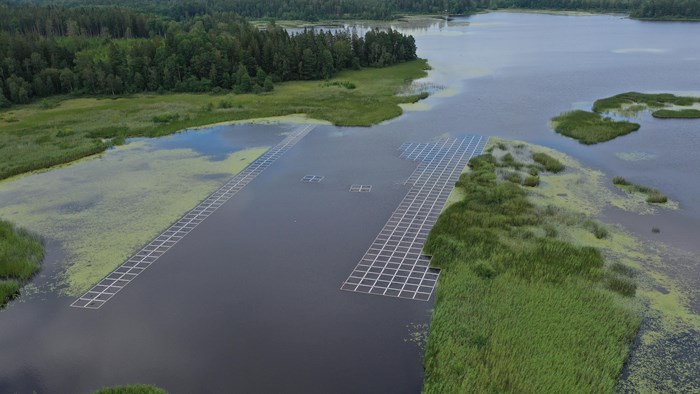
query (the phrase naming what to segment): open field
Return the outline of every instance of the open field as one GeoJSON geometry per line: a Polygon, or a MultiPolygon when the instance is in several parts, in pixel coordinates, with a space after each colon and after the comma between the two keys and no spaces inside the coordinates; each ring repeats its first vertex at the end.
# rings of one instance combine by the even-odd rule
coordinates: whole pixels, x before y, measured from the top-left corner
{"type": "Polygon", "coordinates": [[[23,229],[18,228],[7,222],[0,220],[0,308],[19,293],[21,285],[28,280],[39,271],[44,254],[42,242],[35,236],[23,229]]]}
{"type": "Polygon", "coordinates": [[[426,75],[427,61],[418,60],[391,67],[342,72],[329,81],[298,81],[279,84],[272,93],[256,95],[252,94],[234,95],[184,94],[142,95],[108,98],[75,98],[59,97],[32,104],[14,107],[0,113],[0,179],[26,172],[59,164],[104,151],[107,147],[123,143],[126,137],[144,136],[151,137],[164,135],[188,128],[222,122],[302,113],[312,118],[326,120],[341,126],[369,126],[400,115],[402,111],[398,104],[416,102],[426,94],[398,95],[408,82],[426,75]]]}
{"type": "MultiPolygon", "coordinates": [[[[540,208],[530,202],[525,188],[501,178],[523,171],[522,177],[527,176],[535,163],[530,153],[505,152],[499,151],[471,160],[472,172],[463,175],[456,187],[464,189],[464,199],[454,204],[442,214],[431,234],[426,248],[442,271],[426,355],[426,393],[461,392],[612,392],[640,323],[640,317],[634,299],[636,285],[627,270],[615,269],[596,248],[576,245],[560,235],[557,227],[567,215],[557,208],[540,208]]],[[[609,236],[601,226],[588,219],[574,221],[568,225],[586,232],[596,239],[609,236]]]]}

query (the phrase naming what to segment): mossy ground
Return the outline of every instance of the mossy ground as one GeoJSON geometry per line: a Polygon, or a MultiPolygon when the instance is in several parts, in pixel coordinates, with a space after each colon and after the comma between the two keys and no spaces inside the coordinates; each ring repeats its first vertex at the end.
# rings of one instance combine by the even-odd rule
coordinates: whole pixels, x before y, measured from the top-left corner
{"type": "Polygon", "coordinates": [[[211,160],[206,156],[188,149],[152,150],[144,139],[117,148],[99,158],[83,160],[64,167],[0,182],[0,216],[19,224],[47,238],[59,241],[67,255],[64,277],[59,280],[63,292],[70,295],[79,295],[122,262],[131,254],[204,198],[227,178],[238,172],[268,149],[263,147],[239,151],[229,155],[222,160],[211,160]]]}
{"type": "Polygon", "coordinates": [[[362,70],[342,72],[329,81],[297,81],[278,84],[273,92],[264,94],[222,95],[196,94],[137,95],[126,97],[82,98],[58,97],[46,100],[50,105],[38,103],[19,106],[0,112],[0,179],[21,173],[70,161],[103,151],[106,147],[121,143],[125,137],[144,136],[160,136],[191,127],[238,120],[300,114],[344,126],[369,126],[400,115],[402,110],[399,104],[412,103],[424,98],[426,94],[398,95],[409,81],[426,76],[427,61],[417,60],[386,68],[367,68],[362,70]],[[356,89],[347,89],[332,83],[350,81],[356,89]]]}

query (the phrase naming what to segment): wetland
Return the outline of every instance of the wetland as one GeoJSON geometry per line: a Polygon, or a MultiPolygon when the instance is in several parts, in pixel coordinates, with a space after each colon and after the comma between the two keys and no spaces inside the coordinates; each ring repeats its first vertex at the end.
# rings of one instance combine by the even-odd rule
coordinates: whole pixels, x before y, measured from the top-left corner
{"type": "MultiPolygon", "coordinates": [[[[525,339],[485,320],[450,321],[484,307],[527,333],[554,316],[582,318],[580,327],[568,327],[575,338],[595,340],[605,350],[587,361],[601,368],[585,372],[596,391],[697,392],[700,360],[700,270],[695,229],[700,228],[700,133],[685,119],[657,119],[645,110],[631,115],[640,130],[597,145],[585,145],[551,131],[551,114],[593,108],[596,100],[626,92],[667,92],[689,98],[697,91],[700,44],[686,38],[700,34],[700,24],[648,23],[607,15],[560,15],[492,13],[450,20],[387,23],[416,39],[418,54],[433,68],[413,85],[429,87],[432,94],[417,107],[404,106],[403,115],[364,129],[322,124],[144,274],[97,314],[68,308],[73,295],[85,289],[290,130],[292,126],[277,123],[221,125],[157,138],[133,138],[95,158],[0,181],[0,215],[46,239],[46,259],[27,292],[1,313],[0,392],[88,392],[111,384],[152,383],[171,391],[281,391],[295,386],[308,392],[420,392],[425,374],[427,392],[457,391],[473,381],[486,390],[546,387],[585,387],[564,379],[576,362],[573,342],[560,357],[561,375],[546,375],[549,359],[527,347],[525,339]],[[501,160],[508,152],[523,171],[505,167],[499,184],[524,209],[511,217],[524,219],[501,240],[512,247],[509,237],[525,240],[531,257],[564,250],[583,261],[532,288],[497,255],[459,266],[435,252],[445,271],[434,302],[418,303],[341,292],[337,289],[408,190],[404,183],[416,166],[398,157],[397,148],[404,142],[426,142],[441,136],[468,133],[504,138],[492,141],[493,153],[501,160]],[[648,204],[643,193],[626,193],[613,186],[613,176],[663,192],[670,198],[667,204],[648,204]],[[515,346],[531,370],[520,370],[507,361],[490,368],[495,359],[513,360],[511,354],[487,352],[489,345],[515,346]],[[457,301],[450,290],[466,277],[489,297],[467,292],[457,301]],[[469,359],[461,363],[440,352],[443,340],[461,346],[454,353],[469,359]],[[511,375],[513,386],[489,386],[489,376],[511,375]],[[317,186],[297,182],[307,173],[326,176],[317,186]],[[349,184],[372,184],[372,193],[347,193],[349,184]],[[506,305],[497,290],[529,298],[506,305]],[[422,349],[409,339],[428,335],[424,365],[422,349]],[[508,308],[531,311],[530,319],[514,319],[508,308]],[[577,333],[594,315],[606,323],[577,333]],[[546,226],[533,226],[533,212],[545,212],[546,226]],[[434,306],[435,331],[425,332],[434,306]],[[466,335],[468,342],[453,341],[450,331],[466,335]],[[554,304],[573,296],[570,310],[554,304]],[[553,309],[537,310],[532,306],[544,302],[553,309]],[[538,290],[554,296],[539,300],[538,290]]],[[[441,220],[447,223],[470,198],[468,172],[441,220]]],[[[346,75],[337,80],[355,82],[357,89],[333,85],[326,88],[349,93],[364,86],[346,75]]],[[[549,338],[537,338],[543,349],[556,344],[549,338]]],[[[557,268],[545,264],[538,273],[557,268]]],[[[548,259],[525,260],[533,265],[548,259]]]]}

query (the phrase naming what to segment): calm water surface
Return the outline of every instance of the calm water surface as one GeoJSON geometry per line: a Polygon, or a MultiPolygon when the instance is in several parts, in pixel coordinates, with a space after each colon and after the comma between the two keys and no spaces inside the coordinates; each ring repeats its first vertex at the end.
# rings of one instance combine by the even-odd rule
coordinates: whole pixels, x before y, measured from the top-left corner
{"type": "MultiPolygon", "coordinates": [[[[681,205],[680,211],[647,216],[610,211],[607,217],[648,238],[652,225],[663,228],[658,238],[698,255],[697,230],[700,226],[700,122],[653,119],[643,115],[641,131],[598,146],[585,146],[551,132],[548,119],[562,111],[589,106],[596,99],[628,91],[700,91],[700,39],[700,24],[638,22],[615,16],[564,16],[494,13],[446,22],[394,26],[416,36],[420,56],[428,59],[434,69],[425,81],[443,89],[425,101],[431,110],[409,112],[399,118],[371,128],[356,129],[319,126],[98,312],[68,308],[72,300],[45,289],[0,313],[0,392],[88,392],[107,384],[154,383],[174,392],[349,392],[407,393],[420,391],[422,375],[419,347],[406,340],[414,325],[428,322],[431,304],[341,292],[339,287],[408,189],[402,183],[416,166],[398,158],[397,146],[405,142],[424,142],[441,135],[470,133],[519,139],[557,148],[602,171],[661,189],[681,205]],[[297,182],[306,174],[324,175],[326,180],[316,186],[297,182]],[[373,184],[370,194],[347,193],[349,184],[373,184]],[[646,160],[622,160],[631,156],[646,160]]],[[[237,125],[140,142],[143,154],[184,149],[215,163],[246,147],[268,146],[279,140],[286,127],[237,125]]],[[[50,174],[64,175],[64,189],[87,188],[109,174],[100,172],[102,160],[91,160],[92,178],[65,176],[73,166],[0,184],[0,212],[19,198],[42,197],[39,185],[50,174]],[[18,192],[15,182],[26,183],[18,192]]],[[[50,239],[44,276],[37,278],[38,285],[52,281],[70,253],[57,239],[50,239]]],[[[678,275],[700,282],[697,258],[690,257],[678,275]]],[[[55,220],[58,212],[48,212],[45,223],[55,220]]],[[[28,223],[41,233],[40,223],[28,223]]]]}

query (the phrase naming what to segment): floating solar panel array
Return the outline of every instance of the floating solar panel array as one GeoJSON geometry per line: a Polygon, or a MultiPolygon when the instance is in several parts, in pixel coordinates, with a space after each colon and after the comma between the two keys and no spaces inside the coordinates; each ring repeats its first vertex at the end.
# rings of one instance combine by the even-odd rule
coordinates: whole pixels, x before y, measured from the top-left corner
{"type": "Polygon", "coordinates": [[[238,174],[196,206],[149,243],[71,304],[72,307],[98,309],[179,241],[269,166],[313,129],[314,125],[306,125],[297,129],[278,144],[259,157],[238,174]]]}
{"type": "Polygon", "coordinates": [[[401,146],[402,158],[422,161],[408,180],[412,187],[399,205],[356,267],[342,285],[341,290],[426,301],[429,299],[435,288],[439,275],[439,269],[430,268],[430,257],[423,255],[422,250],[430,230],[435,223],[446,202],[453,187],[471,157],[481,154],[488,139],[480,136],[468,136],[459,138],[444,138],[434,143],[424,144],[405,144],[401,146]]]}

